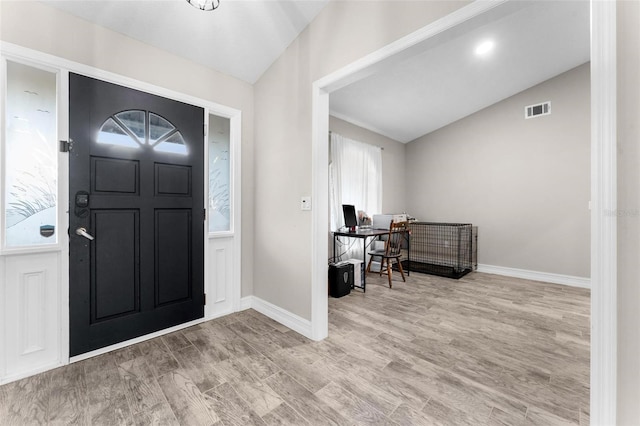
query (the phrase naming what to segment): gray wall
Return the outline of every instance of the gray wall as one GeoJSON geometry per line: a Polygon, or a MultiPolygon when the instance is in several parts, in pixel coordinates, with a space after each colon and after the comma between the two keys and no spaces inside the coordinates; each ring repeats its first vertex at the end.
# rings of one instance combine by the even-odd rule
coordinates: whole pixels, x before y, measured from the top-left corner
{"type": "Polygon", "coordinates": [[[590,197],[590,81],[589,64],[585,64],[412,142],[407,145],[407,208],[409,213],[424,221],[471,222],[479,227],[478,262],[482,264],[581,277],[590,277],[590,212],[587,207],[590,197]],[[524,106],[551,100],[552,114],[524,120],[524,106]]]}
{"type": "Polygon", "coordinates": [[[638,267],[640,256],[640,128],[640,34],[640,1],[618,1],[617,34],[617,80],[618,88],[617,92],[618,172],[618,235],[618,281],[617,285],[618,307],[617,317],[618,323],[618,390],[617,394],[618,406],[618,426],[635,426],[640,424],[640,285],[638,275],[638,267]]]}
{"type": "Polygon", "coordinates": [[[382,155],[382,166],[383,186],[382,209],[382,213],[400,213],[406,211],[405,184],[405,144],[337,118],[330,115],[329,120],[329,129],[348,138],[373,145],[383,148],[382,155]]]}
{"type": "Polygon", "coordinates": [[[312,98],[312,82],[464,6],[468,1],[331,1],[254,85],[255,113],[255,198],[254,295],[305,319],[311,318],[311,292],[312,216],[310,212],[300,210],[300,197],[311,194],[312,186],[312,98]],[[290,237],[283,238],[283,228],[290,237]]]}

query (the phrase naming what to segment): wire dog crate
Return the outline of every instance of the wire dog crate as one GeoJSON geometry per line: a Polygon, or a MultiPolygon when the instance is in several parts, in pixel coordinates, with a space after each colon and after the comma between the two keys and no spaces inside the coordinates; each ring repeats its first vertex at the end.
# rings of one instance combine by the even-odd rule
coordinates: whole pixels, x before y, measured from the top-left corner
{"type": "Polygon", "coordinates": [[[413,272],[413,271],[458,279],[477,268],[477,228],[469,224],[418,222],[411,222],[409,226],[411,233],[409,258],[403,261],[403,267],[413,272]]]}

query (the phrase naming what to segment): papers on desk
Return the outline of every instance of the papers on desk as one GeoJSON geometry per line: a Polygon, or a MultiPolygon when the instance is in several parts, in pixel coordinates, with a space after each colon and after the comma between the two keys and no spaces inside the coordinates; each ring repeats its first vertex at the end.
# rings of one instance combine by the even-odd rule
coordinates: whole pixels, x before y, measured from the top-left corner
{"type": "Polygon", "coordinates": [[[372,226],[375,229],[384,229],[388,230],[390,227],[391,221],[396,222],[407,222],[407,214],[376,214],[378,215],[373,215],[372,226]]]}

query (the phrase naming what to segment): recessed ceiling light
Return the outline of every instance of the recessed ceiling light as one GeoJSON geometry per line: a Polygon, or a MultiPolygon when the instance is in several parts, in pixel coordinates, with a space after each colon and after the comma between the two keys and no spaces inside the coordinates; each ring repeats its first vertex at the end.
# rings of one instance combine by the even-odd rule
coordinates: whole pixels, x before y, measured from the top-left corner
{"type": "Polygon", "coordinates": [[[475,54],[480,56],[485,55],[491,51],[492,51],[495,45],[494,41],[488,40],[482,42],[478,44],[475,50],[475,54]]]}

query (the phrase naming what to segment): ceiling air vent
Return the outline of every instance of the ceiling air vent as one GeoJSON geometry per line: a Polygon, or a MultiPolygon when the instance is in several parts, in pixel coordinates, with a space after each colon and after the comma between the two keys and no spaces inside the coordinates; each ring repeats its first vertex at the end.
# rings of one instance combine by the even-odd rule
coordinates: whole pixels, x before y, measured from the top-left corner
{"type": "Polygon", "coordinates": [[[534,105],[526,106],[525,109],[525,119],[533,118],[538,116],[547,115],[551,114],[551,101],[546,102],[534,105]]]}

